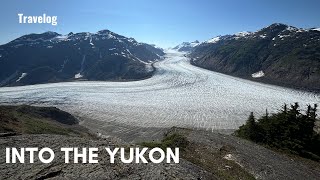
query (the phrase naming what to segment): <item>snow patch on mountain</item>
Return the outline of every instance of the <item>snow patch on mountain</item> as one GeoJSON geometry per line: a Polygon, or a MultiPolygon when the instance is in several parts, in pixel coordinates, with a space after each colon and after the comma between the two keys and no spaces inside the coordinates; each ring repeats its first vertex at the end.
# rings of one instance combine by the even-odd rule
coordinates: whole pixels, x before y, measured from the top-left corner
{"type": "Polygon", "coordinates": [[[259,37],[264,39],[265,38],[268,36],[265,34],[261,35],[259,35],[259,37]]]}
{"type": "Polygon", "coordinates": [[[181,51],[191,51],[192,49],[193,48],[199,45],[200,43],[200,42],[196,40],[197,41],[189,42],[184,42],[180,44],[173,48],[174,50],[181,51]]]}
{"type": "Polygon", "coordinates": [[[236,36],[233,38],[236,39],[236,40],[240,38],[246,37],[254,33],[246,31],[243,31],[241,32],[236,33],[232,36],[236,36]]]}
{"type": "Polygon", "coordinates": [[[22,73],[20,77],[15,81],[18,82],[26,76],[27,76],[27,73],[22,73]]]}
{"type": "Polygon", "coordinates": [[[132,42],[136,42],[134,38],[128,38],[128,41],[134,43],[132,42]]]}
{"type": "Polygon", "coordinates": [[[241,37],[242,37],[252,34],[251,32],[245,31],[241,31],[243,32],[239,32],[234,35],[241,37]]]}
{"type": "Polygon", "coordinates": [[[292,26],[288,26],[286,29],[286,30],[291,31],[297,31],[299,29],[297,28],[292,26]]]}
{"type": "Polygon", "coordinates": [[[95,45],[92,43],[92,39],[91,37],[90,42],[89,44],[93,46],[95,45]]]}
{"type": "Polygon", "coordinates": [[[255,73],[254,72],[251,76],[254,78],[260,78],[266,75],[265,74],[262,70],[260,71],[259,71],[255,73]]]}
{"type": "Polygon", "coordinates": [[[117,38],[113,35],[109,33],[108,36],[107,34],[108,39],[115,39],[117,38]]]}
{"type": "Polygon", "coordinates": [[[211,39],[210,38],[207,42],[206,40],[206,43],[218,43],[216,42],[220,41],[221,36],[216,36],[218,37],[215,37],[211,39]]]}
{"type": "Polygon", "coordinates": [[[194,47],[198,45],[200,43],[197,41],[195,42],[190,42],[192,43],[187,42],[181,43],[183,44],[178,45],[179,48],[187,46],[194,47]]]}
{"type": "MultiPolygon", "coordinates": [[[[68,41],[69,40],[68,37],[70,36],[66,35],[59,35],[61,36],[54,37],[52,40],[63,41],[68,41]]],[[[51,41],[51,40],[50,40],[50,41],[51,41]]]]}
{"type": "MultiPolygon", "coordinates": [[[[131,56],[132,54],[129,49],[126,49],[127,53],[128,52],[131,56]]],[[[159,56],[158,53],[157,56],[159,56]]]]}
{"type": "Polygon", "coordinates": [[[75,74],[74,78],[77,79],[82,78],[84,76],[80,74],[82,73],[78,73],[76,74],[75,74]]]}
{"type": "Polygon", "coordinates": [[[284,40],[284,38],[289,37],[290,37],[290,34],[286,35],[283,35],[279,34],[278,37],[282,40],[284,40]]]}
{"type": "Polygon", "coordinates": [[[309,30],[304,29],[300,28],[302,29],[299,29],[295,32],[300,33],[305,32],[309,30]]]}
{"type": "Polygon", "coordinates": [[[314,28],[310,30],[316,31],[320,31],[320,28],[314,28]]]}

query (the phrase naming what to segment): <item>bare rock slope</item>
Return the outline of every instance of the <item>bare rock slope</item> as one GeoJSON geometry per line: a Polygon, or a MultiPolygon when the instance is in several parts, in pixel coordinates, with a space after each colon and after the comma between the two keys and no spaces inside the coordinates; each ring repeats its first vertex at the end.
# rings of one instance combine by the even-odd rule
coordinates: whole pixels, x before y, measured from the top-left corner
{"type": "MultiPolygon", "coordinates": [[[[182,159],[179,164],[156,164],[152,163],[144,164],[128,164],[120,163],[120,157],[115,160],[115,164],[111,164],[106,152],[103,148],[108,147],[115,147],[116,145],[111,142],[104,140],[92,140],[76,137],[72,137],[57,135],[22,135],[18,136],[15,136],[0,138],[0,169],[1,179],[176,179],[195,179],[199,178],[204,179],[212,179],[212,177],[208,176],[208,173],[195,165],[182,159]],[[48,164],[41,163],[39,160],[32,164],[28,163],[22,164],[5,164],[5,147],[50,147],[55,153],[56,158],[52,163],[48,164]],[[64,155],[60,150],[61,147],[99,147],[99,164],[65,164],[63,159],[64,155]]],[[[29,159],[28,155],[25,159],[29,159]]],[[[72,155],[69,159],[73,159],[72,155]]]]}

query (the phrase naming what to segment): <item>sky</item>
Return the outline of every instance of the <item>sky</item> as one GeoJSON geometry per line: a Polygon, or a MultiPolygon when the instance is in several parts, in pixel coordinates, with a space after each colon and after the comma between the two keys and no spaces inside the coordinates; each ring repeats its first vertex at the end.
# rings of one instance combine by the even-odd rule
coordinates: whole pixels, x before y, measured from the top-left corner
{"type": "Polygon", "coordinates": [[[144,42],[157,45],[164,48],[172,47],[182,42],[188,42],[196,40],[203,41],[207,40],[218,35],[233,34],[242,31],[255,31],[273,23],[283,23],[302,28],[307,28],[320,27],[320,0],[267,0],[225,0],[221,1],[209,0],[54,0],[4,0],[0,2],[0,44],[4,44],[23,35],[33,33],[42,33],[48,31],[54,31],[62,34],[66,34],[70,32],[90,32],[94,33],[100,30],[107,29],[122,35],[135,38],[138,42],[144,42]],[[58,17],[58,23],[55,27],[50,24],[19,24],[18,13],[28,16],[41,16],[45,13],[46,15],[58,17]]]}

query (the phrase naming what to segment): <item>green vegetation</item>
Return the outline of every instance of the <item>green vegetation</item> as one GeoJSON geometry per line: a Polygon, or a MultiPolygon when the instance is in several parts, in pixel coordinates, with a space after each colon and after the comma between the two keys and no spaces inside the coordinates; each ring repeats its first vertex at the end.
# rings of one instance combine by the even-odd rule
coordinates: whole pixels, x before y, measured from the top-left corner
{"type": "Polygon", "coordinates": [[[170,135],[166,135],[161,142],[145,142],[141,143],[141,145],[146,147],[153,148],[158,147],[162,149],[171,148],[179,147],[181,149],[179,150],[184,150],[187,146],[189,142],[187,140],[185,136],[175,133],[174,133],[170,135]]]}
{"type": "Polygon", "coordinates": [[[253,175],[248,172],[242,167],[234,161],[225,159],[224,156],[227,155],[232,147],[224,146],[218,151],[210,149],[210,146],[203,144],[192,143],[188,147],[185,152],[182,152],[182,158],[183,158],[201,167],[207,171],[218,177],[218,179],[231,180],[236,180],[240,179],[251,180],[255,179],[253,175]]]}
{"type": "Polygon", "coordinates": [[[91,138],[93,136],[89,134],[87,129],[82,127],[78,125],[78,120],[70,114],[59,109],[54,107],[41,107],[27,106],[24,105],[20,106],[0,106],[0,133],[7,133],[30,134],[54,134],[76,136],[87,137],[91,138]]]}
{"type": "Polygon", "coordinates": [[[23,131],[28,134],[54,134],[67,135],[69,134],[71,130],[67,128],[50,123],[42,120],[36,119],[25,119],[23,122],[23,131]]]}
{"type": "Polygon", "coordinates": [[[178,132],[174,131],[177,129],[174,127],[166,134],[161,142],[144,142],[140,145],[151,148],[159,147],[163,149],[168,147],[173,148],[179,147],[182,158],[198,166],[211,173],[212,173],[212,177],[218,177],[218,179],[234,180],[239,179],[244,179],[248,180],[255,179],[252,175],[235,162],[225,159],[224,156],[229,153],[229,149],[233,147],[224,146],[219,150],[213,149],[206,144],[204,144],[187,140],[189,129],[182,129],[178,132]]]}
{"type": "Polygon", "coordinates": [[[256,120],[252,112],[246,123],[239,128],[235,133],[237,136],[274,148],[278,149],[307,158],[315,160],[320,161],[320,137],[319,133],[315,131],[315,126],[317,114],[316,115],[317,107],[316,103],[312,108],[309,104],[307,107],[307,109],[303,114],[299,108],[299,104],[295,103],[288,108],[285,104],[282,109],[277,113],[270,115],[266,112],[266,115],[256,120]]]}

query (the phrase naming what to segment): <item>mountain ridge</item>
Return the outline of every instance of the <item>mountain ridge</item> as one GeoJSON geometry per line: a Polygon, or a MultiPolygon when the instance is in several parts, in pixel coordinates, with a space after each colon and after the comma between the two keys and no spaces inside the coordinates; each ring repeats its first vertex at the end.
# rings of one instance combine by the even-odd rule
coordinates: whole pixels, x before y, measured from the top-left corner
{"type": "Polygon", "coordinates": [[[171,49],[176,50],[182,52],[186,52],[190,51],[195,47],[199,45],[201,43],[197,40],[196,40],[192,42],[184,42],[178,45],[171,49]]]}
{"type": "Polygon", "coordinates": [[[278,22],[254,32],[239,33],[232,35],[219,36],[198,45],[190,51],[191,63],[196,66],[226,74],[256,81],[279,85],[288,87],[316,91],[320,91],[320,32],[318,28],[303,29],[279,23],[278,22]]]}
{"type": "Polygon", "coordinates": [[[0,46],[0,86],[9,86],[34,84],[78,80],[137,80],[146,78],[151,76],[153,72],[152,63],[162,58],[164,54],[163,49],[157,48],[152,45],[138,42],[133,38],[129,38],[115,33],[109,30],[102,30],[95,33],[84,32],[76,33],[69,33],[65,35],[50,31],[38,34],[33,33],[22,36],[0,46]]]}

